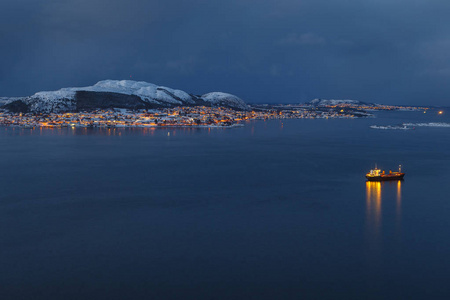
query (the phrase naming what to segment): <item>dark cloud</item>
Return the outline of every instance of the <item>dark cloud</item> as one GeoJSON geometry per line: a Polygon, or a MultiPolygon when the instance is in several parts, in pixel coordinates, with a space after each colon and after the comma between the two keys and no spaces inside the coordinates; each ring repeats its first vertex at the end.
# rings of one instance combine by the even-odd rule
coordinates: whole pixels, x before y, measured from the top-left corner
{"type": "Polygon", "coordinates": [[[316,35],[312,33],[305,33],[300,35],[293,33],[295,34],[290,34],[286,36],[287,37],[281,39],[279,43],[282,45],[324,45],[326,42],[324,38],[316,35]]]}
{"type": "Polygon", "coordinates": [[[134,1],[112,0],[62,0],[58,1],[4,0],[0,4],[0,94],[6,96],[28,95],[40,90],[56,89],[67,86],[91,85],[101,79],[128,79],[143,80],[200,94],[211,91],[225,91],[233,93],[250,102],[297,102],[317,98],[351,98],[374,102],[448,105],[450,70],[450,36],[449,1],[426,0],[302,0],[240,0],[222,1],[208,0],[134,1]]]}

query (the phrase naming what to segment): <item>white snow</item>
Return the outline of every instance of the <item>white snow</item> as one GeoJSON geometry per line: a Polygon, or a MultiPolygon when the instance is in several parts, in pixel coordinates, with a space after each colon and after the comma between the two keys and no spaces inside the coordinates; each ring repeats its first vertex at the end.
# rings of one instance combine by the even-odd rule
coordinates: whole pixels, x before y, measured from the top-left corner
{"type": "Polygon", "coordinates": [[[64,88],[56,91],[47,91],[39,92],[24,100],[29,104],[34,104],[38,99],[40,103],[35,104],[42,107],[47,106],[54,106],[56,102],[61,102],[61,99],[74,100],[77,91],[106,92],[117,93],[129,95],[134,95],[139,97],[144,101],[164,105],[171,104],[180,105],[184,103],[189,104],[195,103],[191,96],[186,92],[165,87],[161,87],[154,84],[141,81],[121,80],[103,80],[92,86],[64,88]]]}
{"type": "Polygon", "coordinates": [[[224,102],[226,102],[230,104],[233,104],[233,106],[244,110],[248,109],[248,107],[243,100],[231,94],[220,92],[210,92],[212,93],[203,94],[202,99],[209,102],[214,106],[219,106],[224,102]]]}
{"type": "MultiPolygon", "coordinates": [[[[178,90],[142,81],[122,80],[104,80],[97,82],[94,86],[62,88],[56,91],[44,91],[36,93],[31,97],[21,98],[33,111],[48,112],[54,112],[75,109],[76,105],[75,96],[77,91],[104,92],[116,93],[128,95],[134,95],[149,103],[157,104],[162,106],[183,105],[196,104],[195,98],[182,90],[178,90]]],[[[203,95],[203,100],[211,103],[212,106],[227,106],[245,110],[249,107],[239,98],[230,94],[218,92],[203,95]]]]}
{"type": "Polygon", "coordinates": [[[64,98],[69,99],[73,99],[75,95],[76,89],[74,88],[65,88],[57,91],[53,91],[49,92],[47,91],[39,92],[33,95],[32,98],[36,98],[40,99],[44,101],[50,101],[64,98]]]}
{"type": "Polygon", "coordinates": [[[127,80],[103,80],[105,81],[100,81],[93,86],[81,87],[64,88],[57,91],[49,91],[39,92],[30,97],[33,98],[38,98],[44,100],[49,100],[65,98],[69,99],[74,98],[76,92],[79,91],[107,92],[118,93],[130,95],[136,95],[145,97],[152,98],[156,97],[157,91],[157,86],[153,84],[144,82],[139,82],[127,80]]]}
{"type": "Polygon", "coordinates": [[[20,100],[22,98],[18,97],[0,97],[0,106],[3,105],[7,104],[16,100],[20,100]]]}
{"type": "Polygon", "coordinates": [[[331,100],[323,99],[315,99],[311,101],[310,100],[310,104],[317,105],[330,105],[349,104],[360,104],[361,102],[357,100],[351,100],[347,99],[343,100],[329,99],[331,100]]]}
{"type": "Polygon", "coordinates": [[[39,99],[45,101],[51,101],[65,98],[68,99],[74,99],[76,91],[108,92],[132,95],[136,95],[145,101],[159,103],[160,101],[167,102],[174,104],[182,104],[182,102],[171,96],[166,91],[178,98],[187,103],[194,103],[192,97],[187,93],[180,90],[176,90],[166,87],[161,87],[154,84],[141,81],[121,80],[103,80],[92,86],[82,87],[64,88],[57,91],[48,91],[38,92],[29,98],[39,99]]]}

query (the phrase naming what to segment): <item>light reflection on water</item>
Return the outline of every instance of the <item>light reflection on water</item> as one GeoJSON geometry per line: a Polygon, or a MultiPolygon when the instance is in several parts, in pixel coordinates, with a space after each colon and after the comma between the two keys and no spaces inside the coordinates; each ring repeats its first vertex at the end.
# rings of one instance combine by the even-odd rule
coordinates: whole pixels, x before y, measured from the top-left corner
{"type": "Polygon", "coordinates": [[[398,237],[400,233],[402,208],[402,179],[394,182],[376,182],[366,181],[366,227],[367,237],[372,258],[375,258],[381,254],[382,249],[383,213],[387,216],[391,215],[395,218],[392,223],[385,219],[386,226],[385,230],[389,231],[391,230],[395,231],[398,237]],[[388,228],[390,224],[395,225],[395,228],[388,228]],[[395,209],[395,213],[390,214],[388,213],[395,209]]]}
{"type": "Polygon", "coordinates": [[[205,133],[208,135],[221,130],[228,130],[229,128],[194,127],[154,127],[132,128],[134,127],[126,128],[110,128],[104,127],[90,128],[82,127],[52,128],[50,127],[46,128],[42,127],[26,128],[2,126],[4,131],[21,136],[37,135],[41,136],[48,135],[68,135],[72,136],[83,135],[114,136],[121,136],[124,134],[128,134],[132,133],[137,135],[146,136],[153,136],[158,133],[165,136],[175,136],[179,134],[187,134],[187,135],[199,133],[205,133]]]}
{"type": "Polygon", "coordinates": [[[382,204],[381,187],[381,182],[376,182],[366,181],[366,215],[368,228],[370,232],[371,232],[373,236],[378,236],[380,231],[382,214],[381,213],[382,204]]]}

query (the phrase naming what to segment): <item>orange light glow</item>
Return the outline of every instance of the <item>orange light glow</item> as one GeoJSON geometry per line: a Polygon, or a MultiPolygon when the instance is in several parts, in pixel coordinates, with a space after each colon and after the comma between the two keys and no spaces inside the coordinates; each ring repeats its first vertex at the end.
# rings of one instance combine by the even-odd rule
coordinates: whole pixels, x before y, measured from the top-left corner
{"type": "Polygon", "coordinates": [[[381,182],[373,181],[366,181],[366,197],[367,219],[369,227],[373,229],[374,233],[377,234],[381,225],[381,209],[382,205],[381,192],[381,182]]]}
{"type": "Polygon", "coordinates": [[[396,204],[397,208],[397,215],[399,216],[401,213],[401,199],[402,201],[401,196],[402,198],[401,193],[401,183],[402,183],[400,179],[397,183],[397,200],[396,198],[397,202],[396,204]]]}

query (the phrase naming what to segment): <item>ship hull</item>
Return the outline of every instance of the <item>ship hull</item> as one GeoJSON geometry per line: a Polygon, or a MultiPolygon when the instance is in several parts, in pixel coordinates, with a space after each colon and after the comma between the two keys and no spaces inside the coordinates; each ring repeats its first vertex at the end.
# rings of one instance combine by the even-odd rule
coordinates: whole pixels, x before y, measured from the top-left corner
{"type": "Polygon", "coordinates": [[[383,181],[398,180],[402,180],[405,174],[404,173],[400,173],[400,174],[387,175],[373,176],[368,176],[366,175],[367,180],[370,181],[383,181]]]}

